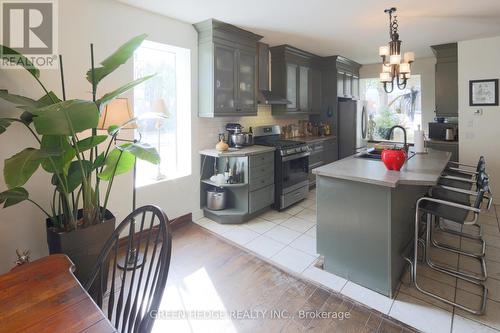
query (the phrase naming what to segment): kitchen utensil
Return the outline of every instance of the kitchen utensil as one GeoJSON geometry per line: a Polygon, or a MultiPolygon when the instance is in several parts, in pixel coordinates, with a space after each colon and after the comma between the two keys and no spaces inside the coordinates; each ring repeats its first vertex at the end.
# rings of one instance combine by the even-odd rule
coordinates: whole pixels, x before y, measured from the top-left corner
{"type": "Polygon", "coordinates": [[[397,150],[387,149],[382,151],[382,153],[381,158],[385,165],[388,170],[392,170],[399,171],[406,161],[406,154],[404,150],[397,150]]]}
{"type": "Polygon", "coordinates": [[[244,144],[245,146],[249,146],[253,145],[253,134],[250,132],[245,132],[241,134],[245,135],[244,136],[245,140],[244,139],[244,144]]]}
{"type": "Polygon", "coordinates": [[[242,132],[243,127],[240,124],[236,123],[230,123],[226,124],[226,130],[228,133],[228,143],[229,147],[242,148],[243,144],[240,140],[240,143],[238,147],[237,146],[237,145],[233,139],[233,135],[239,134],[243,133],[242,132]]]}
{"type": "Polygon", "coordinates": [[[245,141],[246,139],[245,134],[241,133],[235,133],[237,134],[233,134],[230,136],[232,144],[232,147],[237,148],[241,148],[245,145],[245,141]]]}
{"type": "Polygon", "coordinates": [[[445,140],[448,141],[454,141],[455,139],[455,129],[453,128],[446,128],[445,133],[445,140]]]}
{"type": "Polygon", "coordinates": [[[225,188],[214,187],[211,189],[207,190],[207,208],[211,210],[221,210],[225,209],[226,199],[226,197],[225,188]]]}

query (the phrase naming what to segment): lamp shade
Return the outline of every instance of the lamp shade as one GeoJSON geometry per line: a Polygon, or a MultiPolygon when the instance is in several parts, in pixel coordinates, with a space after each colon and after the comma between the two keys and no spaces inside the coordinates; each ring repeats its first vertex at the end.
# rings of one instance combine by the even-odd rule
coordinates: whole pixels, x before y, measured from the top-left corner
{"type": "Polygon", "coordinates": [[[157,99],[153,101],[152,106],[152,111],[158,113],[162,114],[167,117],[169,117],[171,116],[169,112],[167,107],[166,102],[164,99],[157,99]]]}
{"type": "MultiPolygon", "coordinates": [[[[115,125],[119,126],[123,124],[132,119],[132,115],[127,98],[116,98],[106,105],[104,111],[103,111],[99,120],[98,129],[107,130],[111,125],[115,125]]],[[[136,128],[134,124],[129,124],[124,128],[129,129],[136,128]]]]}
{"type": "Polygon", "coordinates": [[[389,47],[387,46],[383,46],[379,47],[379,55],[382,56],[388,56],[389,54],[389,47]]]}
{"type": "Polygon", "coordinates": [[[399,72],[404,74],[409,73],[410,73],[410,64],[408,63],[401,63],[399,66],[399,72]]]}

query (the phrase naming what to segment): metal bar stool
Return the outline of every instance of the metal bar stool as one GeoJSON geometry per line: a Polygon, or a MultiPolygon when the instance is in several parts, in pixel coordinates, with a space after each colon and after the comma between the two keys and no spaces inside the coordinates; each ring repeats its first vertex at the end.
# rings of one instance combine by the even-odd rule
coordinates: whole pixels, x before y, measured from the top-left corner
{"type": "MultiPolygon", "coordinates": [[[[429,238],[426,243],[426,249],[434,245],[432,242],[432,233],[433,231],[432,218],[439,219],[444,219],[462,225],[475,224],[478,218],[483,197],[488,186],[487,182],[479,192],[473,206],[434,198],[429,198],[418,207],[422,212],[427,213],[431,220],[427,222],[427,231],[429,238]],[[473,214],[472,219],[469,219],[469,214],[472,210],[473,214]],[[469,207],[477,210],[463,209],[463,207],[469,207]],[[457,204],[461,206],[461,209],[456,206],[457,204]],[[431,200],[440,200],[438,202],[431,200]]],[[[444,266],[434,263],[426,251],[426,261],[429,266],[443,269],[455,274],[479,281],[485,281],[487,277],[486,266],[484,258],[484,254],[471,253],[460,249],[449,246],[441,246],[441,249],[450,251],[456,253],[465,255],[478,260],[481,266],[481,275],[467,273],[457,270],[452,270],[444,266]]],[[[481,237],[480,241],[483,247],[485,247],[484,241],[481,237]]]]}
{"type": "MultiPolygon", "coordinates": [[[[487,173],[480,173],[475,185],[475,190],[468,190],[439,184],[439,185],[431,189],[430,194],[431,197],[448,201],[459,203],[465,205],[471,205],[471,199],[478,196],[479,192],[488,181],[487,173]]],[[[443,220],[439,218],[436,224],[441,231],[451,234],[464,237],[482,242],[482,251],[475,255],[484,256],[485,244],[482,238],[482,227],[474,221],[468,221],[467,224],[477,228],[477,232],[473,234],[467,232],[455,230],[443,226],[443,220]]],[[[493,199],[488,186],[488,197],[485,192],[483,199],[488,201],[487,206],[488,211],[491,207],[493,199]]],[[[440,243],[433,239],[433,244],[439,247],[440,243]]],[[[459,228],[463,230],[463,227],[459,228]]]]}
{"type": "Polygon", "coordinates": [[[478,161],[476,166],[450,161],[447,167],[443,173],[443,178],[453,180],[462,180],[467,179],[473,181],[475,181],[478,174],[482,171],[486,171],[486,164],[484,156],[481,156],[478,161]]]}
{"type": "Polygon", "coordinates": [[[457,223],[462,224],[467,220],[467,216],[471,211],[475,216],[475,221],[481,211],[479,207],[484,193],[484,189],[480,191],[473,206],[458,203],[429,197],[423,197],[418,200],[415,215],[414,255],[412,260],[409,260],[411,264],[411,275],[413,283],[420,292],[440,300],[450,305],[455,306],[471,313],[479,315],[484,313],[486,307],[487,293],[487,289],[482,282],[487,279],[486,267],[484,257],[478,258],[481,264],[482,271],[482,276],[477,276],[466,273],[441,265],[435,263],[430,259],[429,249],[432,244],[432,217],[441,217],[457,223]],[[479,309],[473,309],[442,297],[424,289],[419,286],[417,278],[418,248],[422,241],[420,238],[420,218],[422,213],[426,213],[425,230],[424,253],[425,263],[433,269],[442,273],[450,275],[462,280],[479,286],[482,290],[482,302],[479,309]]]}

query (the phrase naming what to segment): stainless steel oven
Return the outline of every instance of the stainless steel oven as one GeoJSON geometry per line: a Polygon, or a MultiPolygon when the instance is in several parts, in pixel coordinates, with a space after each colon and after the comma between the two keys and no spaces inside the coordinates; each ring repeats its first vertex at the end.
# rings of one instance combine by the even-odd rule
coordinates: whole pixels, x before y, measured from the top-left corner
{"type": "Polygon", "coordinates": [[[272,126],[262,126],[254,128],[254,142],[258,144],[276,147],[275,160],[275,199],[274,208],[278,210],[282,210],[303,199],[307,198],[309,189],[309,176],[308,172],[309,166],[309,157],[310,153],[307,144],[304,142],[292,140],[280,140],[280,127],[276,125],[272,126]]]}

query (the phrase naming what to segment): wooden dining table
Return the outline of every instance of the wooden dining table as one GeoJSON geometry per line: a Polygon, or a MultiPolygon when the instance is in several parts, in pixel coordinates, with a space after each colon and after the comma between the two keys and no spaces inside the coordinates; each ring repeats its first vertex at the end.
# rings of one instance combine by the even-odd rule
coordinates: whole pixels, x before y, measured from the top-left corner
{"type": "Polygon", "coordinates": [[[72,273],[75,267],[67,256],[60,254],[45,257],[24,265],[16,267],[12,271],[0,276],[0,332],[33,332],[40,333],[45,332],[49,333],[68,332],[95,332],[104,333],[117,331],[111,324],[106,317],[72,273]]]}

